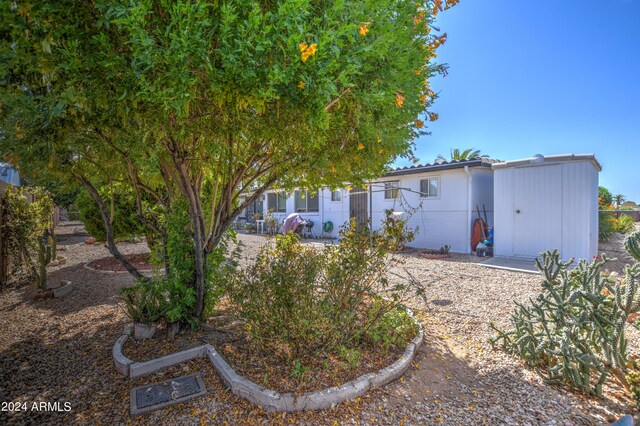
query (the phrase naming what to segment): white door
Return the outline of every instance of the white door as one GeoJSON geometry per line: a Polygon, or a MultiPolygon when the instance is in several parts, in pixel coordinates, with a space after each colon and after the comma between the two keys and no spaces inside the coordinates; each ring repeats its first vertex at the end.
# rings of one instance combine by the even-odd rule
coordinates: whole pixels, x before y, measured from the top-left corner
{"type": "Polygon", "coordinates": [[[561,251],[562,177],[562,170],[561,165],[550,165],[519,168],[513,169],[514,211],[514,256],[532,258],[547,250],[557,249],[561,251]]]}

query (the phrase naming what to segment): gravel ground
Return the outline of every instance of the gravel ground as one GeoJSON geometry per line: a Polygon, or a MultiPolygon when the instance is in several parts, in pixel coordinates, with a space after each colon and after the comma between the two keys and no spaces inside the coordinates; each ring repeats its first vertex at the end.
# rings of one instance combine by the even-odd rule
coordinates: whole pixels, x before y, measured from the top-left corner
{"type": "MultiPolygon", "coordinates": [[[[74,293],[63,299],[33,301],[32,286],[13,287],[0,296],[0,402],[69,401],[72,407],[71,412],[0,412],[0,424],[138,423],[143,424],[394,424],[578,425],[605,424],[630,411],[618,389],[608,389],[607,399],[588,398],[546,385],[517,360],[491,348],[486,341],[494,335],[487,324],[490,319],[506,327],[513,300],[525,302],[539,292],[539,278],[533,275],[488,269],[478,265],[478,258],[457,254],[446,260],[429,260],[417,257],[417,252],[404,254],[405,263],[398,273],[410,272],[425,287],[425,298],[411,302],[424,326],[427,337],[412,366],[404,378],[358,399],[318,413],[268,414],[227,391],[210,365],[202,360],[194,361],[151,376],[131,381],[119,375],[112,364],[111,349],[127,320],[117,305],[118,289],[134,282],[127,274],[108,275],[85,270],[82,264],[106,256],[109,252],[101,245],[86,246],[82,243],[86,237],[79,225],[66,223],[59,229],[60,245],[66,245],[67,264],[50,269],[50,280],[69,279],[74,283],[74,293]],[[129,416],[129,392],[132,387],[186,374],[193,372],[202,374],[208,390],[207,396],[132,420],[129,416]]],[[[267,238],[255,235],[241,235],[246,259],[252,258],[267,238]]],[[[124,243],[119,245],[125,254],[147,252],[145,244],[124,243]]],[[[637,351],[640,341],[637,333],[630,333],[632,350],[637,351]]],[[[609,242],[612,249],[619,248],[620,240],[609,242]]]]}

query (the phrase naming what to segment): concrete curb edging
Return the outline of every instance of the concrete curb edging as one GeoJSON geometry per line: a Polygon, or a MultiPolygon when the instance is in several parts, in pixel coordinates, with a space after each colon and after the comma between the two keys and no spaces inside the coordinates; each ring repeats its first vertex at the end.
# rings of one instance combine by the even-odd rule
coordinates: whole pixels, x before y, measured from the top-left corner
{"type": "Polygon", "coordinates": [[[115,342],[112,351],[112,356],[117,370],[123,375],[128,377],[130,372],[129,368],[134,362],[125,356],[122,352],[122,348],[124,344],[133,331],[133,322],[126,325],[122,334],[115,342]]]}
{"type": "Polygon", "coordinates": [[[54,288],[51,289],[54,298],[60,298],[70,294],[73,289],[73,285],[71,281],[60,281],[63,283],[60,287],[54,288]]]}
{"type": "Polygon", "coordinates": [[[342,385],[300,395],[294,395],[290,393],[282,393],[262,387],[235,372],[216,350],[213,345],[207,344],[144,362],[134,362],[122,354],[122,347],[133,331],[133,324],[128,324],[123,333],[116,341],[113,348],[113,356],[116,367],[120,373],[132,379],[153,373],[177,364],[200,357],[207,357],[225,383],[235,395],[242,397],[259,406],[268,412],[311,410],[319,410],[329,408],[341,402],[359,397],[369,390],[383,386],[402,376],[410,366],[417,350],[424,341],[424,333],[420,324],[407,310],[418,327],[418,334],[409,344],[401,357],[392,364],[374,373],[366,374],[342,385]]]}

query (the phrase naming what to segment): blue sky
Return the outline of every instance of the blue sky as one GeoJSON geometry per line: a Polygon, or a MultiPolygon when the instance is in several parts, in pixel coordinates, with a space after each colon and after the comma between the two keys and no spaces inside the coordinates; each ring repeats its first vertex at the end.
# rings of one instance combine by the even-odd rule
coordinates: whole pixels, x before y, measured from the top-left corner
{"type": "Polygon", "coordinates": [[[474,147],[494,158],[511,159],[528,157],[535,154],[594,153],[603,166],[599,181],[615,194],[620,193],[640,203],[639,169],[640,165],[640,0],[563,0],[555,2],[536,2],[520,0],[462,0],[459,5],[439,15],[437,24],[449,39],[438,51],[438,60],[449,64],[449,76],[433,78],[432,88],[440,94],[432,109],[440,114],[440,120],[430,126],[431,135],[419,139],[416,153],[422,162],[430,162],[440,153],[448,155],[451,147],[474,147]]]}

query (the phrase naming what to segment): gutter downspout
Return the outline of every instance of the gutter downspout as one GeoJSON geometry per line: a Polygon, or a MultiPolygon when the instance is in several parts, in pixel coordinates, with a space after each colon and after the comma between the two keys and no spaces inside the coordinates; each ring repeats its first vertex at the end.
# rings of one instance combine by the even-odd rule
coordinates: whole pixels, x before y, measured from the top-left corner
{"type": "Polygon", "coordinates": [[[470,246],[471,242],[472,213],[472,174],[470,173],[469,166],[465,164],[464,171],[468,178],[467,181],[468,190],[467,193],[467,217],[466,236],[467,234],[466,243],[466,251],[469,255],[473,252],[470,246]]]}
{"type": "MultiPolygon", "coordinates": [[[[320,188],[318,192],[319,202],[319,206],[320,228],[319,233],[315,234],[321,237],[324,237],[324,228],[325,198],[325,194],[324,192],[325,188],[320,188]]],[[[329,194],[330,198],[331,194],[329,194]]]]}

